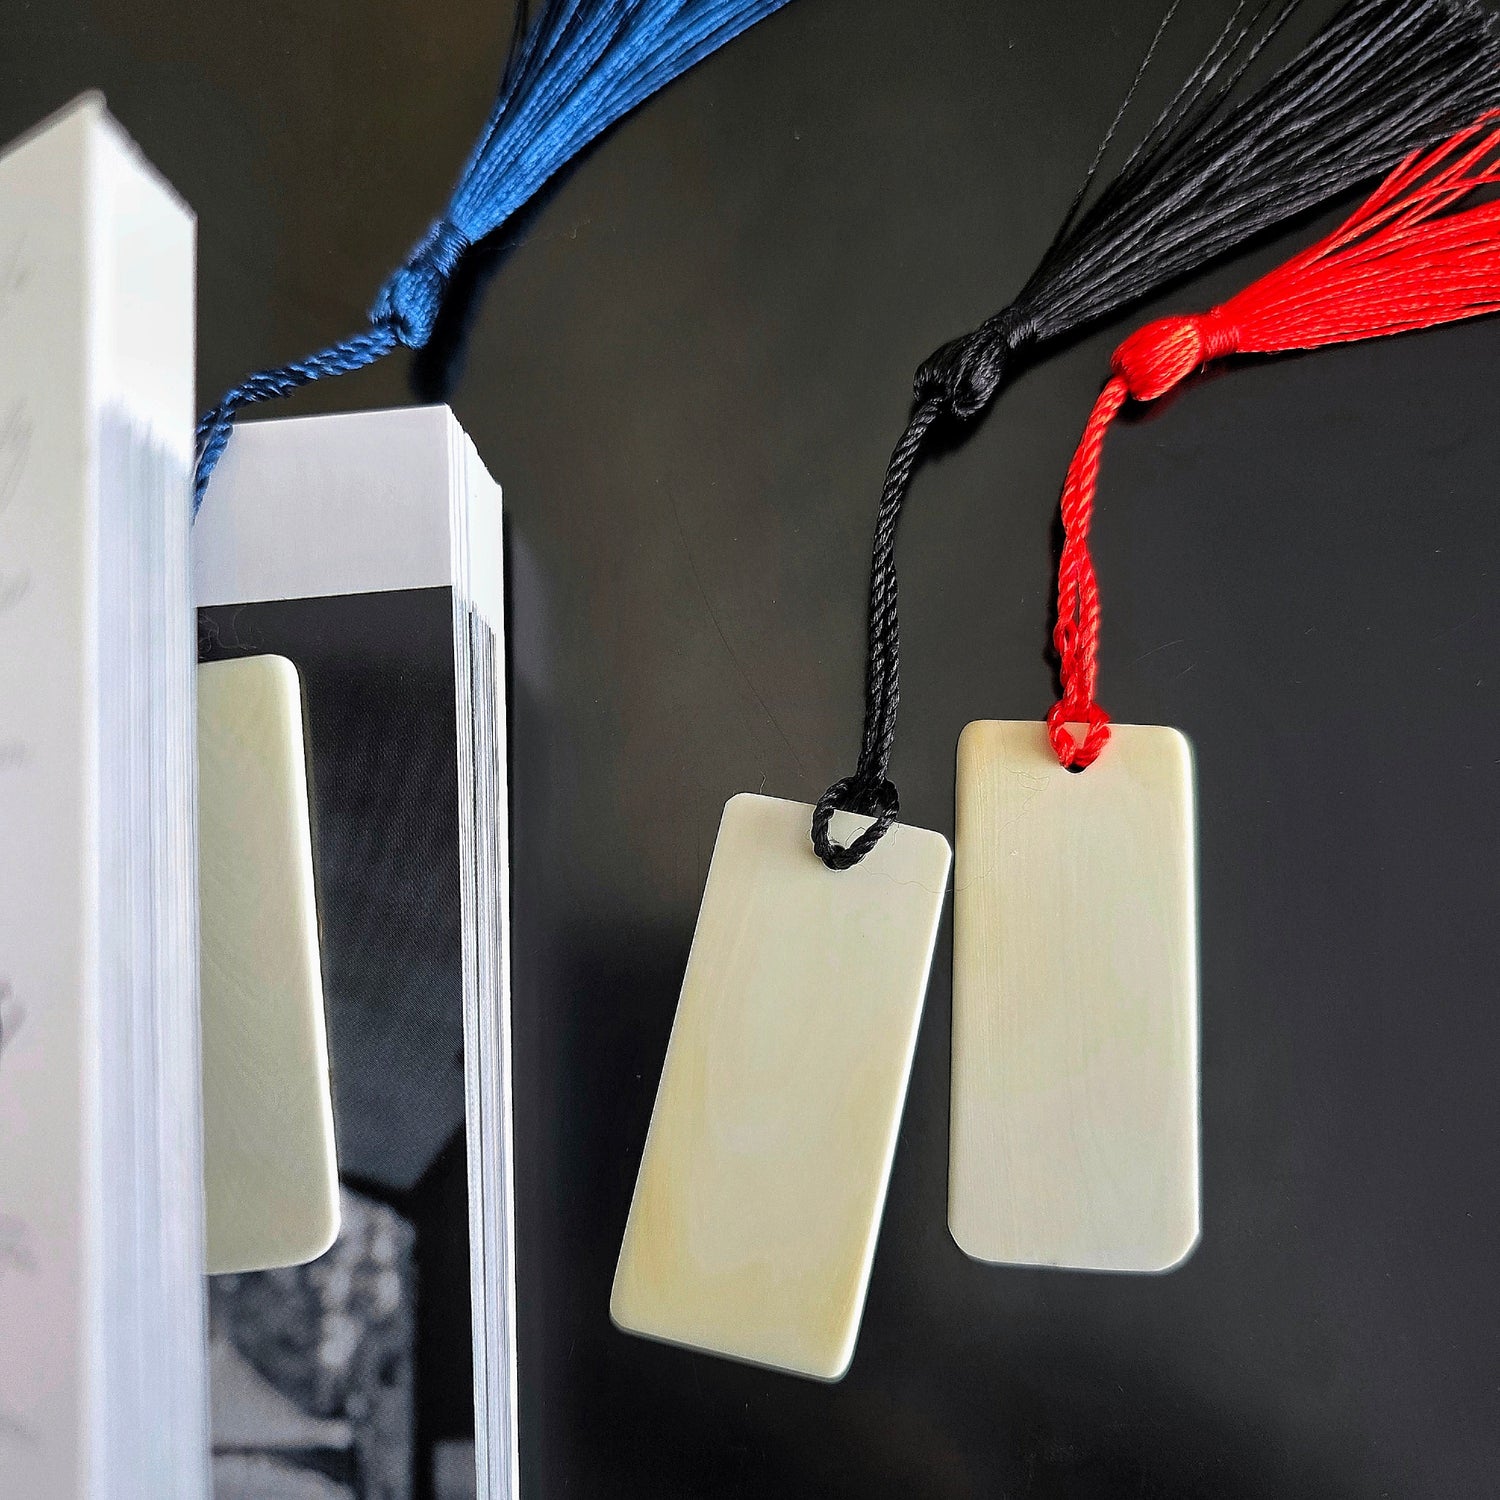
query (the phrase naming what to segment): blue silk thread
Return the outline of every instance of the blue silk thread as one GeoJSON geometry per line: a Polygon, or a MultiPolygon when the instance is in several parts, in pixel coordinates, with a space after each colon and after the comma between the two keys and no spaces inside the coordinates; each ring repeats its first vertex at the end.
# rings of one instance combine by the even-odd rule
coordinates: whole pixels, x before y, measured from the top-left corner
{"type": "Polygon", "coordinates": [[[526,204],[551,176],[615,122],[703,58],[782,5],[787,0],[548,0],[535,19],[518,31],[495,105],[460,177],[447,209],[379,291],[369,313],[370,328],[301,360],[256,373],[230,389],[197,423],[193,510],[196,517],[211,476],[228,443],[236,414],[246,406],[287,394],[313,381],[363,368],[401,346],[417,349],[428,343],[455,267],[467,248],[492,232],[526,204]]]}

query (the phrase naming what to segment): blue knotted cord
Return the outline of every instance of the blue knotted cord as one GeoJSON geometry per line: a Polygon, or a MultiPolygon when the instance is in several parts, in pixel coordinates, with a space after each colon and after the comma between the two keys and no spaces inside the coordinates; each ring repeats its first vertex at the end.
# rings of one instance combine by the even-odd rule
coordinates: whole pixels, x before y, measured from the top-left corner
{"type": "Polygon", "coordinates": [[[549,0],[531,23],[520,20],[495,105],[461,175],[447,209],[378,292],[365,331],[299,361],[254,374],[229,390],[197,423],[193,515],[202,504],[210,476],[228,444],[236,413],[248,405],[285,395],[308,383],[369,365],[400,346],[418,350],[428,343],[457,263],[466,250],[499,227],[532,198],[548,179],[610,126],[692,66],[787,0],[549,0]]]}

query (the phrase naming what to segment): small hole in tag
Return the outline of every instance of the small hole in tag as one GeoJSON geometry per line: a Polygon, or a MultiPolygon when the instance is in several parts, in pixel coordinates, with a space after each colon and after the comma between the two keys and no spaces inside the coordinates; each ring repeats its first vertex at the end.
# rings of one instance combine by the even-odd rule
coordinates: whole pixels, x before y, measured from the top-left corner
{"type": "MultiPolygon", "coordinates": [[[[1076,721],[1068,721],[1064,726],[1074,742],[1075,746],[1081,747],[1085,741],[1090,728],[1086,722],[1076,721]]],[[[1064,767],[1071,774],[1081,774],[1087,767],[1074,761],[1064,767]]]]}
{"type": "Polygon", "coordinates": [[[201,994],[206,1262],[211,1274],[301,1265],[325,1253],[339,1230],[339,1200],[314,880],[301,683],[293,663],[279,656],[256,655],[203,664],[198,668],[198,724],[201,994]]]}

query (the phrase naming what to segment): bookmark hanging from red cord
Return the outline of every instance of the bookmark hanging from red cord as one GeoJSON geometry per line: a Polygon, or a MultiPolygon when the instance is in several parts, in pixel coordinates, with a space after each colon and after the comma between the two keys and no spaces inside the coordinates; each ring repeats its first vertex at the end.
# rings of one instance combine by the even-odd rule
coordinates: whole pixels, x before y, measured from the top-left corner
{"type": "Polygon", "coordinates": [[[1166,1270],[1187,1256],[1199,1234],[1196,907],[1192,756],[1181,734],[1158,726],[1113,725],[1096,698],[1101,617],[1100,594],[1088,540],[1105,436],[1126,401],[1155,401],[1206,363],[1225,356],[1303,350],[1431,327],[1500,310],[1500,201],[1462,206],[1476,188],[1500,184],[1499,111],[1399,165],[1359,209],[1331,234],[1204,315],[1159,318],[1122,342],[1067,473],[1060,506],[1064,526],[1055,635],[1063,693],[1045,722],[975,722],[966,728],[959,747],[949,1228],[962,1248],[980,1260],[1108,1270],[1166,1270]]]}

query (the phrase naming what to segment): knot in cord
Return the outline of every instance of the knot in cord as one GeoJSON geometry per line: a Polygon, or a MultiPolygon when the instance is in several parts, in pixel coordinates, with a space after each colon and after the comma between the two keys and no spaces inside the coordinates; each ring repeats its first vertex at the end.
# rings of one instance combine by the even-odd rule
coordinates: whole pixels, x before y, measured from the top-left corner
{"type": "Polygon", "coordinates": [[[831,871],[847,870],[860,862],[889,830],[900,812],[896,788],[887,777],[899,700],[899,638],[894,540],[913,472],[927,434],[941,416],[944,408],[935,397],[919,401],[891,455],[877,517],[871,563],[863,741],[855,773],[832,784],[819,800],[812,821],[812,841],[816,854],[831,871]],[[876,820],[846,847],[833,842],[829,829],[836,809],[872,816],[876,820]]]}
{"type": "Polygon", "coordinates": [[[1109,740],[1110,715],[1101,706],[1089,699],[1074,696],[1064,698],[1053,705],[1047,716],[1046,723],[1049,740],[1060,764],[1066,768],[1084,769],[1093,763],[1109,740]],[[1081,725],[1085,731],[1082,740],[1075,738],[1071,727],[1074,723],[1081,725]]]}
{"type": "Polygon", "coordinates": [[[1217,307],[1203,314],[1165,317],[1148,323],[1127,337],[1116,349],[1112,358],[1112,372],[1124,381],[1130,397],[1139,402],[1150,402],[1169,392],[1204,364],[1237,350],[1240,330],[1217,307]]]}
{"type": "Polygon", "coordinates": [[[458,262],[471,241],[450,219],[436,220],[400,268],[383,285],[369,314],[372,323],[390,326],[401,344],[414,349],[423,348],[430,338],[443,297],[458,262]]]}
{"type": "Polygon", "coordinates": [[[847,870],[857,864],[873,849],[899,816],[899,799],[895,785],[885,777],[872,782],[857,774],[841,779],[828,788],[816,805],[812,822],[812,840],[815,853],[831,871],[847,870]],[[833,813],[840,810],[870,816],[875,820],[845,847],[832,842],[830,827],[833,813]]]}
{"type": "Polygon", "coordinates": [[[914,395],[919,402],[936,402],[947,414],[968,421],[985,408],[1005,379],[1015,355],[1038,338],[1038,331],[1030,314],[1012,304],[974,330],[943,345],[920,366],[914,380],[914,395]]]}

